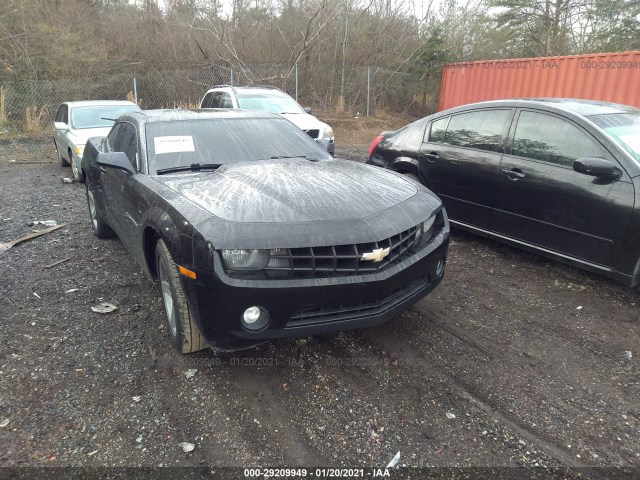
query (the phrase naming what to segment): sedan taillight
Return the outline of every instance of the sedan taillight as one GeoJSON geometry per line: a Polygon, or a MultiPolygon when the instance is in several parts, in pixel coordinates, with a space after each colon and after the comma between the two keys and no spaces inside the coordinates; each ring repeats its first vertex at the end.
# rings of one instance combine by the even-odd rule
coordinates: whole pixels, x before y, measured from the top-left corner
{"type": "Polygon", "coordinates": [[[370,157],[373,153],[373,152],[379,143],[384,137],[385,136],[381,134],[379,135],[378,135],[372,143],[370,147],[369,153],[370,157]]]}

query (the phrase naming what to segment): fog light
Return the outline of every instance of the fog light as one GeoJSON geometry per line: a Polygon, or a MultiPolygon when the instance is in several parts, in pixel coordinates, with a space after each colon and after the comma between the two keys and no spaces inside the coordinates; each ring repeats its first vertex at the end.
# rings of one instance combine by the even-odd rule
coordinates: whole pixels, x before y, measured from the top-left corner
{"type": "Polygon", "coordinates": [[[445,264],[445,258],[441,258],[443,259],[440,259],[436,267],[436,276],[439,277],[443,275],[445,264]]]}
{"type": "Polygon", "coordinates": [[[270,320],[270,314],[265,308],[257,306],[251,306],[244,311],[242,319],[242,324],[245,329],[252,331],[257,331],[265,328],[268,324],[270,320]]]}

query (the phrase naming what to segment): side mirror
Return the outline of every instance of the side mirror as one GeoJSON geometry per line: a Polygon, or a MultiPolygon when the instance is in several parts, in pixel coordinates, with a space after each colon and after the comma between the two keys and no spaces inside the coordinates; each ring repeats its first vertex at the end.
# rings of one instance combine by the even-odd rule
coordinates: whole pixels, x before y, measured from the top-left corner
{"type": "Polygon", "coordinates": [[[601,158],[584,157],[586,158],[582,158],[576,159],[573,164],[573,168],[576,172],[600,178],[604,177],[611,178],[616,178],[621,175],[621,171],[611,161],[601,158]]]}
{"type": "Polygon", "coordinates": [[[97,164],[104,167],[120,169],[132,174],[136,172],[135,171],[132,165],[127,156],[124,152],[107,152],[103,153],[98,153],[96,160],[97,164]]]}
{"type": "Polygon", "coordinates": [[[60,130],[65,131],[69,130],[69,126],[65,123],[56,121],[55,123],[54,121],[54,127],[56,130],[60,130]]]}
{"type": "Polygon", "coordinates": [[[304,107],[304,109],[305,113],[310,114],[312,113],[312,108],[310,107],[304,107]]]}

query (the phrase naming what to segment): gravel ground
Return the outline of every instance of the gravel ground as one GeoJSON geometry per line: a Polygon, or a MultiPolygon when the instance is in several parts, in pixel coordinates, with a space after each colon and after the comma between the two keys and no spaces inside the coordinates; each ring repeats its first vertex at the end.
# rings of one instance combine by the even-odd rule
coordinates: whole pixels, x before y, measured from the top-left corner
{"type": "MultiPolygon", "coordinates": [[[[562,476],[595,475],[582,467],[624,467],[633,476],[640,473],[639,296],[607,280],[471,235],[453,231],[445,280],[434,292],[401,316],[380,327],[321,337],[277,341],[240,353],[179,355],[169,344],[157,287],[147,280],[119,240],[99,240],[91,235],[83,186],[60,182],[71,171],[57,166],[50,143],[38,144],[0,142],[0,241],[13,240],[31,232],[30,221],[54,219],[65,227],[0,254],[0,466],[270,466],[383,467],[400,451],[400,465],[423,467],[563,467],[562,476]],[[92,312],[90,307],[104,300],[119,306],[108,316],[92,312]],[[181,442],[194,444],[193,452],[184,453],[181,442]],[[10,161],[51,161],[18,165],[10,161]],[[50,268],[43,268],[70,257],[69,261],[50,268]]],[[[360,161],[366,154],[366,147],[338,148],[338,155],[360,161]]]]}

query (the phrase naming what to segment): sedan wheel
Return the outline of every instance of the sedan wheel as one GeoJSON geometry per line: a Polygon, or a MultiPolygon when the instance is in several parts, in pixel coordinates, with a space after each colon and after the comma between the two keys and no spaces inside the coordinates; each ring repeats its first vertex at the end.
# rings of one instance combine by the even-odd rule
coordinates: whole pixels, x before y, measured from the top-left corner
{"type": "Polygon", "coordinates": [[[94,235],[99,238],[107,238],[113,236],[114,233],[102,218],[97,208],[94,194],[87,184],[86,187],[86,192],[89,214],[94,235]]]}
{"type": "Polygon", "coordinates": [[[79,168],[77,164],[78,161],[72,157],[71,158],[71,162],[72,172],[75,180],[79,183],[84,183],[84,176],[82,172],[79,168]]]}
{"type": "Polygon", "coordinates": [[[54,139],[54,145],[55,147],[58,160],[61,167],[65,167],[69,165],[67,161],[61,156],[59,151],[58,148],[57,143],[54,139]]]}
{"type": "Polygon", "coordinates": [[[170,254],[163,240],[159,240],[156,246],[156,262],[159,285],[165,311],[171,343],[182,353],[189,353],[201,350],[207,347],[206,343],[199,330],[190,311],[177,267],[170,254]]]}

